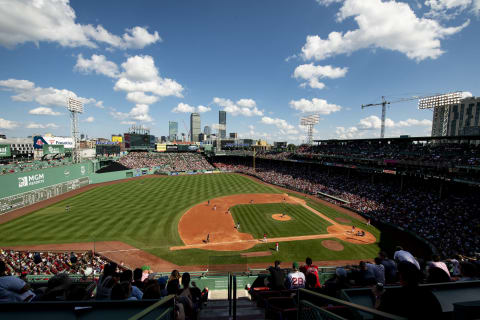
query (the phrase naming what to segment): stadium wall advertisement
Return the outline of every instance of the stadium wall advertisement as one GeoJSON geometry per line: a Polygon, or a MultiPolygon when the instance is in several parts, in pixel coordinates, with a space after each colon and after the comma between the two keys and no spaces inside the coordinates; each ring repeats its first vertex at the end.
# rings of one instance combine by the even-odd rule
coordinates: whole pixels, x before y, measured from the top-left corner
{"type": "Polygon", "coordinates": [[[42,149],[44,144],[51,145],[62,145],[65,147],[63,148],[68,148],[72,149],[74,146],[73,138],[69,137],[59,137],[51,136],[53,137],[39,136],[34,136],[33,140],[33,144],[35,149],[42,149]]]}
{"type": "Polygon", "coordinates": [[[42,147],[44,156],[45,155],[50,154],[61,154],[65,153],[64,146],[65,145],[54,145],[44,144],[42,147]]]}
{"type": "Polygon", "coordinates": [[[11,155],[11,150],[10,145],[2,144],[0,144],[0,157],[10,157],[11,155]]]}

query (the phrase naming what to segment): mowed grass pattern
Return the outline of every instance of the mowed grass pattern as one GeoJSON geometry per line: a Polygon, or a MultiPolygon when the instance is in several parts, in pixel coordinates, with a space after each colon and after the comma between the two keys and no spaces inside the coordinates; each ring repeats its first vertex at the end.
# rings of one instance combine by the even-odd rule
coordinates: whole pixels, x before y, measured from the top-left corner
{"type": "Polygon", "coordinates": [[[182,244],[177,230],[178,222],[182,214],[193,205],[211,198],[240,193],[279,193],[276,189],[255,182],[242,176],[233,174],[212,174],[207,175],[159,177],[135,180],[96,188],[4,224],[0,225],[0,245],[15,245],[116,240],[123,241],[140,248],[150,247],[163,248],[182,244]],[[66,212],[65,207],[70,205],[70,211],[66,212]]]}
{"type": "Polygon", "coordinates": [[[240,223],[240,232],[244,232],[252,234],[256,238],[262,238],[265,232],[269,238],[276,237],[282,237],[306,235],[323,234],[327,233],[327,228],[330,223],[300,205],[276,203],[270,204],[248,204],[235,206],[231,209],[235,223],[240,223]],[[286,221],[279,221],[272,218],[272,214],[279,214],[284,213],[292,218],[292,220],[286,221]]]}

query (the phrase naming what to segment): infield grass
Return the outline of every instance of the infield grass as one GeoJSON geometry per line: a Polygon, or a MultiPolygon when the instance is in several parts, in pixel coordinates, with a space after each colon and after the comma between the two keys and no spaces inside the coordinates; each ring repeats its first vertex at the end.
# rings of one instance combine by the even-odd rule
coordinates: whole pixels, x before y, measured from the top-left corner
{"type": "Polygon", "coordinates": [[[235,206],[231,209],[235,223],[240,223],[240,232],[251,233],[255,239],[261,239],[266,232],[269,238],[321,234],[327,233],[327,228],[330,223],[300,205],[279,203],[272,203],[270,204],[247,204],[235,206]],[[283,212],[293,219],[286,221],[279,221],[272,218],[272,214],[283,214],[283,212]]]}
{"type": "MultiPolygon", "coordinates": [[[[206,200],[227,195],[247,193],[279,193],[284,192],[275,188],[236,174],[205,174],[188,176],[156,177],[128,181],[106,186],[100,186],[27,215],[0,225],[0,246],[101,241],[122,241],[180,265],[193,265],[208,264],[212,257],[230,256],[228,263],[232,261],[241,261],[239,252],[223,252],[194,249],[170,251],[169,247],[182,245],[177,229],[179,221],[184,212],[194,205],[206,200]],[[70,205],[70,212],[65,210],[66,205],[70,205]]],[[[326,233],[327,222],[316,220],[317,216],[303,208],[295,205],[288,205],[289,213],[294,219],[292,224],[283,222],[276,228],[270,229],[276,222],[272,218],[249,222],[248,211],[252,210],[266,217],[277,212],[278,205],[254,205],[238,206],[233,209],[234,219],[238,215],[242,232],[248,230],[257,238],[267,232],[270,237],[316,233],[326,233]],[[306,225],[302,220],[314,221],[306,225]]],[[[377,244],[365,245],[356,245],[338,240],[346,249],[337,252],[326,249],[321,244],[321,240],[302,241],[282,242],[278,253],[274,251],[272,256],[248,258],[248,262],[270,262],[276,259],[287,261],[303,261],[307,255],[316,260],[366,259],[375,257],[379,249],[377,244]]],[[[331,217],[341,217],[351,220],[353,224],[371,232],[379,239],[378,230],[320,203],[307,199],[307,205],[331,217]]],[[[272,244],[260,244],[244,252],[265,251],[274,249],[272,244]]],[[[216,259],[216,263],[222,263],[222,258],[216,259]]]]}

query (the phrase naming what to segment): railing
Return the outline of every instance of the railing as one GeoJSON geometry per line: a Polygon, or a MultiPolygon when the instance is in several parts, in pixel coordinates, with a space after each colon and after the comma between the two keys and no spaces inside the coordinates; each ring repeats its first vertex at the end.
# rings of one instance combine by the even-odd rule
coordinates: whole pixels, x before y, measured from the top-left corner
{"type": "Polygon", "coordinates": [[[374,309],[342,300],[314,292],[304,289],[299,289],[297,294],[298,316],[298,320],[322,319],[327,320],[331,320],[362,319],[372,318],[377,319],[400,320],[405,320],[405,318],[394,315],[374,309]]]}
{"type": "Polygon", "coordinates": [[[236,320],[236,313],[237,287],[237,280],[235,275],[229,274],[228,287],[228,291],[229,311],[229,317],[231,317],[231,319],[236,320]]]}
{"type": "Polygon", "coordinates": [[[155,303],[139,313],[129,318],[129,320],[137,320],[142,319],[148,316],[148,318],[152,318],[152,313],[156,313],[155,318],[157,320],[166,320],[175,319],[175,295],[170,295],[166,297],[155,303]]]}

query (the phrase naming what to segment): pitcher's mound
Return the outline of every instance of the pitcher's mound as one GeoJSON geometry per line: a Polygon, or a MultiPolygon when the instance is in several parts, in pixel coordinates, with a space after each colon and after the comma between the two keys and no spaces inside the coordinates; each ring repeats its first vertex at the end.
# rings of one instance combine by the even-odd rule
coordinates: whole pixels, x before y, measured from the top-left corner
{"type": "Polygon", "coordinates": [[[344,246],[339,242],[332,240],[325,240],[321,242],[324,247],[333,251],[342,251],[344,248],[344,246]]]}
{"type": "Polygon", "coordinates": [[[273,214],[272,217],[274,220],[283,221],[288,221],[292,219],[291,217],[285,214],[286,215],[280,214],[273,214]]]}

